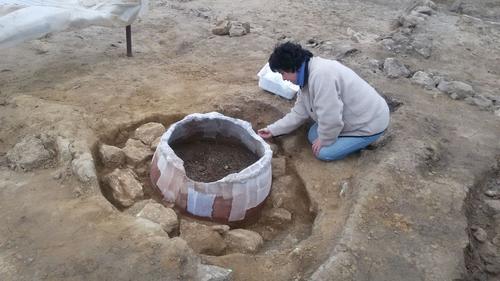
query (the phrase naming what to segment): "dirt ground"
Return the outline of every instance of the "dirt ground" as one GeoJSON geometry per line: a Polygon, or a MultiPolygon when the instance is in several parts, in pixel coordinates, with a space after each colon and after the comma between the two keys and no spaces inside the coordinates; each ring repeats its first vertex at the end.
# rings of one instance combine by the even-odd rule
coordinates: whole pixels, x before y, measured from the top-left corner
{"type": "Polygon", "coordinates": [[[482,244],[473,240],[478,225],[487,232],[488,242],[500,233],[496,211],[474,212],[485,200],[478,190],[496,179],[500,152],[500,6],[497,0],[463,1],[457,9],[455,1],[439,0],[432,12],[408,31],[394,23],[410,5],[409,1],[369,0],[251,1],[151,0],[149,13],[132,26],[134,58],[125,57],[124,28],[95,27],[53,34],[3,50],[0,62],[0,280],[201,280],[197,273],[200,262],[231,269],[236,280],[500,280],[500,253],[489,250],[487,259],[481,258],[482,244]],[[257,129],[285,114],[294,103],[258,89],[256,74],[265,63],[275,44],[285,40],[296,40],[319,56],[340,59],[399,106],[392,113],[390,127],[383,141],[376,146],[341,161],[327,163],[316,160],[306,139],[306,127],[274,140],[281,157],[285,157],[291,200],[299,203],[290,207],[296,216],[287,228],[275,231],[260,223],[244,227],[263,234],[264,246],[255,254],[229,253],[220,256],[198,254],[180,237],[169,238],[164,232],[125,211],[115,208],[103,195],[99,184],[102,171],[96,157],[98,144],[123,144],[131,130],[152,120],[168,125],[190,113],[216,111],[247,120],[257,129]],[[10,169],[6,154],[24,138],[42,133],[69,140],[71,155],[68,161],[57,161],[27,172],[10,169]],[[434,88],[426,89],[403,77],[391,79],[372,60],[382,61],[394,56],[412,71],[431,72],[450,81],[465,82],[489,101],[487,106],[473,100],[456,100],[434,88]],[[225,18],[251,24],[250,33],[240,37],[218,36],[211,32],[217,21],[225,18]],[[75,175],[70,162],[88,154],[94,156],[98,179],[84,182],[75,175]],[[407,48],[407,42],[422,37],[422,42],[432,42],[432,51],[426,59],[421,48],[407,48]]]}

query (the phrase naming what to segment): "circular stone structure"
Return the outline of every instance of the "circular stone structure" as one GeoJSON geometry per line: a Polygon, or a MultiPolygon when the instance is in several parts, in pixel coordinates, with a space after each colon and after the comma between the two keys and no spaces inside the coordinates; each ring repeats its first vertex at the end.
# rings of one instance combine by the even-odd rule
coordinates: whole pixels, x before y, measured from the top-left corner
{"type": "Polygon", "coordinates": [[[169,128],[163,135],[152,159],[150,175],[152,184],[160,190],[165,200],[173,203],[181,210],[195,216],[222,222],[237,222],[249,217],[259,209],[270,192],[272,180],[272,171],[271,166],[272,152],[269,145],[253,131],[250,123],[239,119],[228,117],[216,112],[201,114],[192,114],[173,124],[169,128]],[[246,148],[258,157],[257,161],[237,173],[231,173],[220,179],[212,182],[202,182],[193,180],[187,176],[183,161],[173,150],[172,145],[195,138],[206,139],[216,139],[217,137],[228,138],[239,141],[246,148]]]}

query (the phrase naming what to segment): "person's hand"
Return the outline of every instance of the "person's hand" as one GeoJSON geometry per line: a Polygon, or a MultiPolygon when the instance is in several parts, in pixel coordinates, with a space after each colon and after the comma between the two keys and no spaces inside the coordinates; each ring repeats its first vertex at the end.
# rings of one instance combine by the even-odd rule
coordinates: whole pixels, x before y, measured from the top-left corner
{"type": "Polygon", "coordinates": [[[320,150],[322,146],[322,144],[319,138],[318,138],[313,142],[312,146],[312,150],[314,155],[317,156],[319,155],[320,150]]]}
{"type": "Polygon", "coordinates": [[[271,138],[273,136],[269,129],[265,128],[261,129],[260,128],[257,132],[259,136],[265,139],[271,138]]]}

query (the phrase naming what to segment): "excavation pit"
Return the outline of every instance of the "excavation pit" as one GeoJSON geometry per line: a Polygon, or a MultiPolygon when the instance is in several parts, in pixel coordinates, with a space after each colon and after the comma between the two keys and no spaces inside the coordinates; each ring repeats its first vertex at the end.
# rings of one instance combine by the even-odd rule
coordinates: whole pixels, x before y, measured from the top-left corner
{"type": "Polygon", "coordinates": [[[153,157],[150,173],[152,184],[160,190],[164,197],[165,201],[173,202],[179,210],[194,216],[226,223],[241,222],[257,214],[270,192],[272,175],[271,166],[272,152],[268,144],[263,141],[252,129],[251,125],[245,121],[225,116],[215,112],[204,114],[194,114],[186,116],[183,120],[173,124],[162,137],[153,157]]]}

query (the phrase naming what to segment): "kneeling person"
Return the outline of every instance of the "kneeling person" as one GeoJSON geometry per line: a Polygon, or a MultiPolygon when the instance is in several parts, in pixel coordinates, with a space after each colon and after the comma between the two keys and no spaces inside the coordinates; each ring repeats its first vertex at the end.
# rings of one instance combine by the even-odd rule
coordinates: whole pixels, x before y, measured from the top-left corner
{"type": "Polygon", "coordinates": [[[314,125],[309,129],[308,136],[309,141],[312,145],[313,154],[318,158],[325,161],[339,160],[354,152],[361,150],[378,139],[389,125],[389,109],[385,100],[378,94],[376,90],[349,68],[334,60],[323,59],[302,48],[299,44],[287,42],[276,47],[268,60],[272,71],[281,73],[284,79],[300,86],[295,104],[291,111],[282,118],[265,128],[258,130],[258,134],[264,138],[268,138],[289,133],[311,118],[315,121],[314,125]]]}

